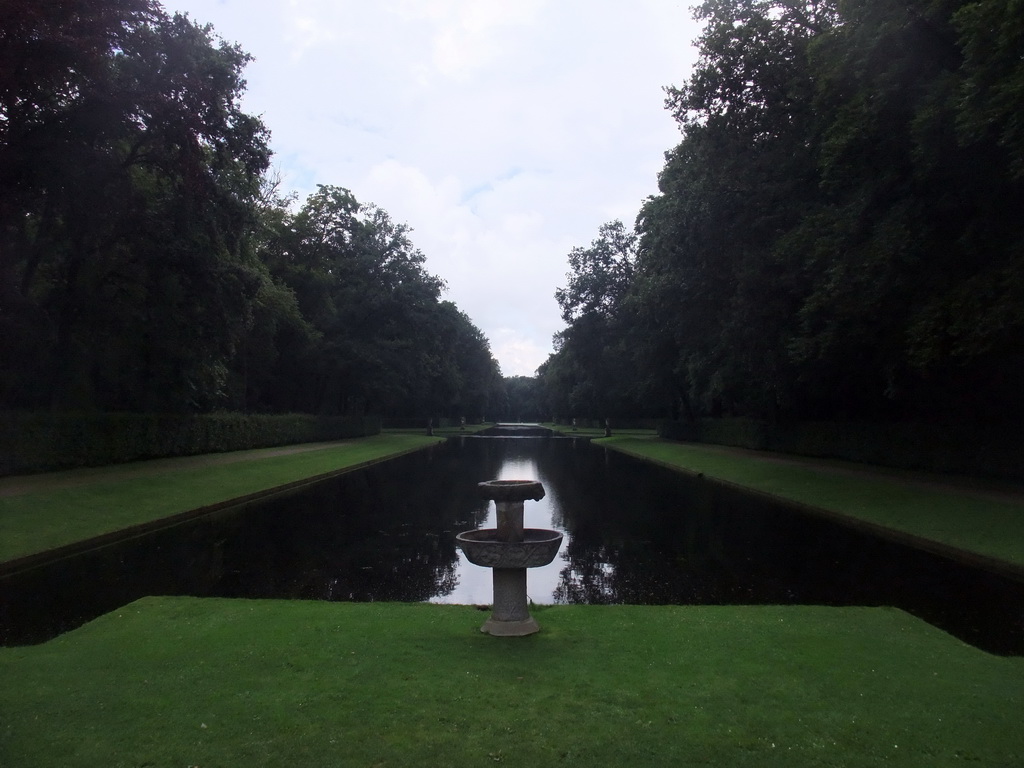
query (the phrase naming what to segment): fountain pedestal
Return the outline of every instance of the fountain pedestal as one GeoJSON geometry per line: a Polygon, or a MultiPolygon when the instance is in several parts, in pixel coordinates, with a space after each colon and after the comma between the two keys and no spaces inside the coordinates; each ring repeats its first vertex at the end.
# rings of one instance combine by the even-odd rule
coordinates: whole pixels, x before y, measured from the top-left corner
{"type": "Polygon", "coordinates": [[[496,480],[478,483],[482,497],[495,501],[497,514],[497,528],[463,532],[456,537],[457,544],[472,564],[492,568],[493,599],[492,614],[481,628],[482,632],[497,636],[525,636],[539,631],[539,626],[528,610],[527,583],[527,568],[546,565],[553,560],[561,544],[562,534],[557,531],[523,528],[524,500],[540,500],[545,495],[542,483],[535,481],[496,480]]]}
{"type": "Polygon", "coordinates": [[[528,610],[527,589],[527,572],[525,568],[495,568],[492,572],[493,596],[492,614],[481,628],[482,632],[496,636],[524,636],[539,631],[539,626],[528,610]]]}

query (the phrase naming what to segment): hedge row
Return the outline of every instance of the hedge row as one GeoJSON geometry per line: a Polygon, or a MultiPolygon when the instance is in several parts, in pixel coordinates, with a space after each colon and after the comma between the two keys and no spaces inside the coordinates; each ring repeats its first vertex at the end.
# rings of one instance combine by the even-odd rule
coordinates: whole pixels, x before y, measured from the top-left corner
{"type": "Polygon", "coordinates": [[[818,422],[778,425],[746,419],[708,419],[693,423],[663,421],[658,434],[669,439],[709,443],[823,458],[834,458],[896,468],[1024,480],[1024,445],[1020,430],[1012,425],[961,425],[954,427],[939,425],[898,423],[888,424],[818,422]]]}
{"type": "Polygon", "coordinates": [[[230,451],[365,436],[380,433],[379,420],[363,417],[321,417],[299,414],[277,415],[216,414],[206,415],[82,414],[15,413],[0,413],[0,476],[88,466],[99,466],[148,459],[230,451]]]}
{"type": "MultiPolygon", "coordinates": [[[[381,426],[385,429],[422,429],[425,433],[429,420],[434,428],[450,428],[460,426],[460,420],[456,418],[442,417],[393,417],[381,419],[381,426]]],[[[480,424],[480,419],[467,419],[466,424],[480,424]]]]}
{"type": "MultiPolygon", "coordinates": [[[[609,422],[613,432],[617,429],[626,429],[633,430],[644,429],[659,430],[663,420],[655,418],[610,418],[609,422]]],[[[606,424],[604,418],[587,418],[577,417],[576,422],[577,428],[593,429],[604,428],[606,424]]],[[[554,423],[558,426],[565,427],[571,427],[573,423],[572,419],[557,418],[554,423]]]]}

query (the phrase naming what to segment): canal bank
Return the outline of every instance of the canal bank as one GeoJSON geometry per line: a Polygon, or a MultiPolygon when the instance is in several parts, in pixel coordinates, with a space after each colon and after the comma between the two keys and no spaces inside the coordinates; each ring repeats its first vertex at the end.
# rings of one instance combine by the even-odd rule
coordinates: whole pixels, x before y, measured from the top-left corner
{"type": "Polygon", "coordinates": [[[12,561],[104,536],[115,536],[130,528],[149,529],[226,506],[309,483],[443,442],[443,438],[409,434],[387,434],[350,440],[167,459],[15,477],[0,478],[0,562],[10,571],[12,561]]]}
{"type": "Polygon", "coordinates": [[[784,499],[848,525],[910,543],[944,555],[952,554],[1024,580],[1024,487],[965,477],[896,470],[841,461],[816,459],[720,446],[677,442],[649,436],[624,436],[597,440],[593,443],[700,478],[708,478],[737,488],[784,499]]]}

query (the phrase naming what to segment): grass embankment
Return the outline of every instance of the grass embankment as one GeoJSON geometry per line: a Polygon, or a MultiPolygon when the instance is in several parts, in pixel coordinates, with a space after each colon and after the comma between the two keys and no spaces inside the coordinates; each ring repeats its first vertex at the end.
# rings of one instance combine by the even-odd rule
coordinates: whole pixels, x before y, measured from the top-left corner
{"type": "Polygon", "coordinates": [[[31,554],[166,517],[421,448],[441,440],[420,435],[389,434],[334,443],[286,447],[152,461],[31,476],[0,479],[0,562],[31,554]]]}
{"type": "Polygon", "coordinates": [[[669,466],[705,475],[957,548],[1024,567],[1024,494],[996,494],[989,489],[958,485],[947,478],[859,465],[848,462],[814,460],[745,451],[739,453],[717,447],[648,438],[616,436],[595,443],[669,466]]]}
{"type": "Polygon", "coordinates": [[[477,632],[485,615],[471,607],[145,598],[39,647],[0,648],[0,764],[28,768],[116,766],[467,766],[499,764],[513,766],[875,766],[881,763],[932,768],[970,763],[1006,767],[1024,764],[1024,735],[1018,720],[1024,704],[1024,659],[987,655],[900,611],[885,608],[556,606],[536,610],[542,633],[527,638],[497,639],[477,632]]]}

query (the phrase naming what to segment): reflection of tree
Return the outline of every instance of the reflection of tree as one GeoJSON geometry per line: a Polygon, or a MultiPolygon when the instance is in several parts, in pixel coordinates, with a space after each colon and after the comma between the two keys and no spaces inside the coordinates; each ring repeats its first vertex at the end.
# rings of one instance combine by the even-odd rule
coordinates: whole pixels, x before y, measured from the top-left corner
{"type": "Polygon", "coordinates": [[[543,467],[559,490],[565,528],[572,533],[564,555],[567,561],[556,592],[556,601],[575,603],[717,603],[751,601],[751,564],[760,560],[741,544],[756,532],[756,525],[747,519],[745,535],[736,536],[737,517],[718,508],[701,485],[682,481],[678,476],[620,456],[594,450],[584,452],[564,450],[566,460],[543,467]]]}
{"type": "Polygon", "coordinates": [[[436,472],[439,464],[418,453],[341,477],[291,498],[267,503],[246,513],[246,525],[239,535],[225,543],[226,573],[221,590],[245,596],[366,601],[386,600],[422,601],[454,591],[458,556],[454,543],[454,530],[480,506],[474,488],[452,488],[451,476],[436,472]]]}
{"type": "Polygon", "coordinates": [[[573,538],[566,547],[565,556],[569,564],[561,570],[559,583],[554,592],[555,603],[568,604],[606,604],[619,602],[614,582],[615,568],[609,563],[617,558],[603,547],[590,547],[573,538]]]}

